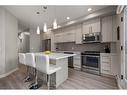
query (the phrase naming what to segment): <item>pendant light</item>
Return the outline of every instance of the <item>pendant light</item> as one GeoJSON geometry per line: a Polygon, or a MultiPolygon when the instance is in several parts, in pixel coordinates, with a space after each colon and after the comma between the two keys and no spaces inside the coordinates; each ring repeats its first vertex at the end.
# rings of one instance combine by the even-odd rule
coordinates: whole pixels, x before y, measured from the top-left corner
{"type": "Polygon", "coordinates": [[[53,29],[57,29],[57,25],[56,14],[56,8],[54,6],[54,14],[55,18],[53,24],[53,29]]]}
{"type": "Polygon", "coordinates": [[[46,32],[47,32],[47,26],[45,22],[44,24],[43,31],[46,32]]]}
{"type": "Polygon", "coordinates": [[[37,27],[37,31],[36,32],[39,36],[40,32],[40,29],[38,25],[37,27]]]}
{"type": "Polygon", "coordinates": [[[53,29],[57,29],[57,22],[55,18],[53,24],[53,29]]]}

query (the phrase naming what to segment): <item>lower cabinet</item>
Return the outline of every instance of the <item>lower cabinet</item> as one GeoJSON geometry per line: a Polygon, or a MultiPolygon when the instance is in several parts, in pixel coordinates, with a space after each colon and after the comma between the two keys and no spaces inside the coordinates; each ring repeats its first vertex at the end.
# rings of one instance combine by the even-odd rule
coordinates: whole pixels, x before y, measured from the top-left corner
{"type": "Polygon", "coordinates": [[[82,55],[78,54],[72,58],[74,58],[73,61],[74,59],[73,65],[75,69],[81,69],[81,56],[82,55]]]}
{"type": "Polygon", "coordinates": [[[117,68],[118,68],[118,63],[119,65],[118,61],[116,61],[118,57],[117,58],[117,54],[112,53],[114,54],[110,53],[112,54],[108,53],[101,53],[100,59],[101,73],[104,74],[113,75],[114,76],[118,74],[116,70],[114,69],[117,68]]]}

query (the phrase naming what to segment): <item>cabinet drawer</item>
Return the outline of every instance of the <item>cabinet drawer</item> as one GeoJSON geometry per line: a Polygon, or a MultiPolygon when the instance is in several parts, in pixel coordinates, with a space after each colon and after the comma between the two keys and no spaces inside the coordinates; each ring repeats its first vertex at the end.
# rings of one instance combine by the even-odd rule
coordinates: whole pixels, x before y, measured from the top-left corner
{"type": "Polygon", "coordinates": [[[81,68],[81,65],[78,64],[74,64],[74,67],[79,68],[81,68]]]}
{"type": "Polygon", "coordinates": [[[101,73],[106,73],[106,74],[111,72],[111,67],[107,65],[104,65],[101,67],[101,73]],[[106,73],[106,72],[108,72],[106,73]]]}
{"type": "Polygon", "coordinates": [[[106,74],[111,74],[110,71],[111,70],[107,70],[103,69],[102,68],[101,73],[106,74]]]}
{"type": "Polygon", "coordinates": [[[111,60],[112,59],[108,56],[103,56],[101,59],[101,61],[106,62],[110,62],[111,60]]]}
{"type": "Polygon", "coordinates": [[[101,64],[106,64],[110,65],[111,63],[110,62],[102,61],[101,60],[101,64]]]}
{"type": "Polygon", "coordinates": [[[106,64],[102,63],[101,65],[101,69],[108,70],[110,70],[111,67],[110,64],[106,64]]]}

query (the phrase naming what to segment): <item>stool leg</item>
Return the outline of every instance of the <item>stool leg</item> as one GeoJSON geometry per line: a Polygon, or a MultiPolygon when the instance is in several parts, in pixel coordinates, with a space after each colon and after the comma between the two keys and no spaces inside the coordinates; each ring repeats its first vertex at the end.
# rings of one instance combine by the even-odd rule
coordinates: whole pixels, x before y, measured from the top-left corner
{"type": "Polygon", "coordinates": [[[48,91],[50,88],[50,75],[47,75],[47,81],[48,91]]]}
{"type": "Polygon", "coordinates": [[[35,74],[35,82],[30,85],[29,88],[30,89],[38,89],[39,88],[38,79],[38,72],[35,68],[36,73],[35,74]]]}
{"type": "Polygon", "coordinates": [[[26,66],[27,71],[27,75],[25,79],[24,78],[24,82],[29,82],[31,78],[30,79],[29,68],[30,67],[26,66]]]}
{"type": "Polygon", "coordinates": [[[35,68],[36,72],[35,80],[35,84],[38,84],[38,72],[35,68]]]}

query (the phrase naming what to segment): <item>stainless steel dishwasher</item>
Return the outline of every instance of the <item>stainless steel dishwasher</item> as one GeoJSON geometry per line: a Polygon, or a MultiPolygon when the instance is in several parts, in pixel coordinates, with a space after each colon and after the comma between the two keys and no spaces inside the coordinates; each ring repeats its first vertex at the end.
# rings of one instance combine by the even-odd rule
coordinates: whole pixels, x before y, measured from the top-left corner
{"type": "MultiPolygon", "coordinates": [[[[73,63],[73,55],[72,57],[68,57],[68,67],[73,68],[74,68],[73,63]]],[[[66,54],[75,54],[72,52],[63,52],[66,54]]]]}

